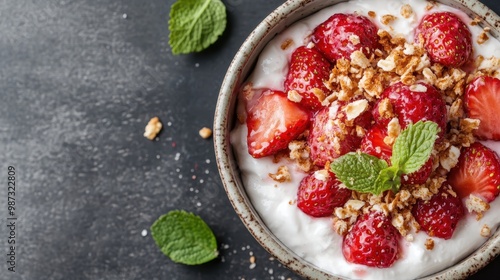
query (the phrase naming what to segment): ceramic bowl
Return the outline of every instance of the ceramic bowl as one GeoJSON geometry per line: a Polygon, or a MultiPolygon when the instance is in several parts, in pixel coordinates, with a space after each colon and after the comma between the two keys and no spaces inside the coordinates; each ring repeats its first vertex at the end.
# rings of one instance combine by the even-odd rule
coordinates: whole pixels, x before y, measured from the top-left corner
{"type": "MultiPolygon", "coordinates": [[[[341,279],[319,269],[302,259],[281,243],[266,226],[252,205],[240,178],[239,170],[231,146],[229,134],[236,120],[235,113],[238,92],[254,66],[259,54],[267,43],[277,34],[296,21],[308,16],[325,7],[339,3],[346,0],[288,0],[269,15],[254,29],[237,52],[229,67],[222,84],[217,103],[214,122],[214,142],[217,162],[221,178],[229,199],[237,213],[249,231],[264,248],[290,269],[298,274],[310,279],[341,279]]],[[[460,262],[449,268],[422,279],[458,279],[467,277],[479,270],[500,254],[500,230],[497,230],[489,240],[475,252],[460,262]]],[[[478,1],[470,0],[438,0],[438,2],[460,9],[473,18],[478,14],[492,30],[491,34],[496,38],[500,38],[500,17],[478,1]]]]}

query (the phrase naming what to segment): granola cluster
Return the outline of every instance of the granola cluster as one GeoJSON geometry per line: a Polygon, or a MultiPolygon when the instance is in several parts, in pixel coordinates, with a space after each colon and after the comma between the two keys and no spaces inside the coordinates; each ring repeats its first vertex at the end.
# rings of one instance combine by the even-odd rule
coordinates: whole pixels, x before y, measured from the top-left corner
{"type": "MultiPolygon", "coordinates": [[[[431,62],[424,49],[422,40],[418,43],[409,42],[403,37],[392,36],[388,31],[379,29],[378,33],[379,41],[382,47],[369,57],[359,50],[352,53],[350,60],[338,58],[325,85],[331,91],[327,93],[315,88],[315,94],[325,107],[337,100],[348,103],[344,108],[346,122],[340,125],[346,127],[355,125],[350,121],[369,109],[369,104],[378,100],[386,87],[397,82],[401,82],[412,87],[412,91],[427,90],[415,82],[423,81],[439,89],[446,103],[448,128],[443,138],[436,142],[433,152],[433,173],[424,185],[404,185],[396,195],[390,191],[377,195],[353,191],[351,199],[347,201],[343,207],[336,208],[333,215],[333,228],[339,235],[345,235],[359,216],[373,210],[381,211],[392,218],[392,223],[407,241],[413,241],[412,233],[420,231],[420,227],[411,213],[411,209],[418,199],[429,200],[433,195],[438,193],[448,173],[458,162],[461,148],[470,146],[475,140],[472,132],[479,127],[479,120],[466,118],[462,98],[467,83],[478,75],[500,76],[500,59],[495,57],[487,58],[478,55],[474,63],[475,71],[469,74],[461,69],[446,67],[440,64],[431,62]]],[[[310,151],[307,142],[307,134],[292,142],[285,157],[295,163],[305,173],[319,168],[313,164],[309,158],[310,151]]],[[[381,101],[379,111],[381,116],[392,118],[388,126],[388,135],[383,141],[391,147],[401,131],[401,127],[392,110],[392,103],[386,99],[381,101]]],[[[471,195],[466,201],[466,207],[469,212],[476,212],[478,221],[489,208],[489,204],[478,197],[471,195]]],[[[403,5],[399,15],[384,15],[381,23],[389,26],[399,16],[406,18],[415,16],[410,5],[403,5]]],[[[279,182],[289,181],[291,176],[288,169],[283,167],[268,176],[279,182]]],[[[288,93],[288,99],[294,102],[301,102],[301,95],[291,89],[288,93]]],[[[489,28],[485,28],[476,42],[481,43],[488,40],[489,28]]],[[[486,225],[477,232],[485,237],[490,235],[489,229],[486,225]]],[[[430,238],[424,246],[431,251],[435,243],[430,238]]],[[[363,128],[356,126],[355,131],[359,136],[363,136],[365,132],[363,128]]],[[[446,195],[458,196],[452,190],[448,189],[446,195]]],[[[292,44],[288,39],[281,45],[286,47],[292,44]]],[[[353,35],[350,40],[355,43],[360,39],[353,35]]],[[[480,19],[474,19],[472,25],[480,24],[480,19]]],[[[276,162],[285,156],[281,154],[275,157],[276,162]]],[[[374,17],[376,12],[368,12],[369,16],[374,17]]],[[[325,167],[329,170],[329,162],[325,167]]],[[[432,3],[427,8],[432,9],[432,3]]]]}

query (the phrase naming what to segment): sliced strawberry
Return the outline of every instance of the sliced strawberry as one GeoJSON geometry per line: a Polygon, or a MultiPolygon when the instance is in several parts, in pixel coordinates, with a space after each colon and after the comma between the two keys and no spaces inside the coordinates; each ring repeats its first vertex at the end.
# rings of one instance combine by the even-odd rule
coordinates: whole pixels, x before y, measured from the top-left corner
{"type": "Polygon", "coordinates": [[[285,91],[296,90],[302,97],[300,103],[311,110],[315,111],[322,107],[321,101],[330,92],[323,82],[329,79],[330,71],[330,64],[326,58],[315,48],[309,48],[302,46],[294,51],[292,55],[291,60],[285,82],[285,91]]]}
{"type": "Polygon", "coordinates": [[[367,110],[349,122],[344,111],[345,103],[335,102],[330,107],[326,107],[320,110],[314,118],[308,139],[308,143],[310,147],[310,157],[314,163],[319,166],[323,166],[328,162],[358,148],[361,141],[361,137],[357,135],[356,126],[367,128],[371,125],[371,115],[369,110],[367,110]]]}
{"type": "Polygon", "coordinates": [[[257,100],[247,111],[247,124],[248,128],[247,141],[249,153],[256,158],[272,155],[281,150],[287,148],[289,142],[305,131],[309,124],[310,116],[308,112],[297,104],[289,100],[284,92],[268,90],[263,92],[257,100]]]}
{"type": "Polygon", "coordinates": [[[415,31],[415,40],[418,44],[422,39],[424,46],[432,61],[439,63],[445,66],[455,67],[459,67],[468,61],[472,53],[472,36],[466,24],[456,15],[450,12],[435,12],[437,13],[428,14],[423,17],[415,31]]]}
{"type": "Polygon", "coordinates": [[[381,113],[380,107],[384,99],[388,99],[392,106],[392,111],[398,119],[402,129],[405,129],[408,124],[420,121],[432,121],[438,124],[441,130],[438,135],[442,138],[446,130],[447,115],[446,104],[439,91],[432,86],[422,82],[409,86],[399,82],[390,86],[384,90],[372,111],[373,116],[378,125],[386,128],[392,117],[387,117],[381,113]]]}
{"type": "MultiPolygon", "coordinates": [[[[384,142],[384,138],[388,136],[387,130],[382,128],[378,126],[374,126],[368,131],[363,139],[362,139],[360,147],[361,152],[372,155],[384,160],[389,164],[391,164],[390,159],[392,155],[392,147],[384,142]]],[[[424,184],[430,176],[432,172],[433,162],[432,156],[419,170],[410,174],[406,175],[402,175],[401,182],[403,185],[414,184],[424,184]]]]}
{"type": "Polygon", "coordinates": [[[446,182],[444,182],[438,193],[432,196],[430,200],[418,199],[416,204],[413,206],[412,213],[415,219],[421,227],[429,236],[447,239],[451,238],[458,223],[465,213],[462,202],[459,196],[453,195],[453,188],[446,182]]]}
{"type": "Polygon", "coordinates": [[[333,173],[326,170],[320,170],[312,173],[305,177],[301,182],[298,189],[297,200],[297,206],[305,213],[311,216],[318,217],[332,216],[335,207],[343,206],[345,203],[351,196],[352,191],[344,187],[340,187],[341,183],[337,179],[333,173]]]}
{"type": "Polygon", "coordinates": [[[472,194],[482,197],[488,202],[492,201],[500,194],[500,158],[496,153],[479,142],[475,142],[469,147],[463,148],[457,164],[448,174],[448,180],[461,198],[465,198],[472,194]]]}
{"type": "Polygon", "coordinates": [[[366,265],[372,267],[386,268],[391,266],[400,256],[400,243],[401,236],[397,229],[393,226],[389,218],[381,212],[377,212],[373,211],[365,214],[359,218],[344,238],[343,242],[342,251],[345,258],[348,262],[366,265]]]}
{"type": "Polygon", "coordinates": [[[363,52],[368,57],[379,47],[378,43],[377,26],[366,17],[354,14],[345,14],[339,13],[333,15],[328,19],[315,28],[312,38],[318,49],[332,62],[339,59],[344,58],[350,60],[350,56],[354,51],[359,50],[363,52]]]}
{"type": "Polygon", "coordinates": [[[387,129],[384,129],[378,126],[374,126],[366,133],[361,142],[360,149],[364,153],[375,156],[386,161],[386,162],[390,164],[390,160],[392,153],[392,147],[385,143],[384,140],[388,135],[387,133],[387,129]]]}
{"type": "Polygon", "coordinates": [[[474,133],[479,139],[500,140],[500,126],[498,123],[498,112],[500,112],[500,81],[498,78],[487,76],[480,76],[471,81],[467,86],[465,96],[464,98],[467,115],[471,118],[480,120],[479,128],[474,133]]]}

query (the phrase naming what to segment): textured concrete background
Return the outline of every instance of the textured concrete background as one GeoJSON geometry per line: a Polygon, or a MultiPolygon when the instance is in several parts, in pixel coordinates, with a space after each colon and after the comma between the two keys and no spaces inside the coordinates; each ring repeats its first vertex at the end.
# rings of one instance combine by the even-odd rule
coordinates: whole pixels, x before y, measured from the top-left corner
{"type": "MultiPolygon", "coordinates": [[[[16,167],[16,211],[18,218],[16,232],[16,274],[7,273],[6,260],[8,230],[4,225],[0,231],[1,254],[0,279],[294,279],[298,278],[275,260],[257,244],[237,217],[225,195],[215,164],[212,141],[200,138],[197,131],[204,126],[211,127],[219,87],[232,57],[251,30],[283,0],[224,0],[228,13],[228,27],[220,40],[206,51],[197,54],[172,56],[168,44],[168,12],[173,0],[71,1],[0,0],[0,171],[4,183],[0,196],[0,218],[3,225],[7,216],[7,165],[16,167]],[[150,236],[149,228],[156,218],[172,209],[183,209],[197,213],[211,226],[219,241],[221,257],[208,264],[191,267],[175,264],[161,253],[150,236]],[[146,123],[153,116],[159,116],[165,126],[157,141],[150,142],[142,136],[146,123]],[[250,254],[256,255],[257,266],[250,270],[250,254]],[[145,228],[148,236],[141,234],[145,228]]],[[[481,279],[500,271],[498,260],[474,278],[481,279]]],[[[497,0],[484,0],[499,13],[500,9],[497,0]]]]}

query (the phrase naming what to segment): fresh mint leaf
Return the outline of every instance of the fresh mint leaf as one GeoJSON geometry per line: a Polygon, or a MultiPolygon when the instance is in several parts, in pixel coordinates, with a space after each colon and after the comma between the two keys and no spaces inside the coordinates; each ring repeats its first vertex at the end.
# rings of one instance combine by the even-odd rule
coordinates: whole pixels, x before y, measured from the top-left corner
{"type": "Polygon", "coordinates": [[[424,122],[420,121],[413,125],[411,123],[397,138],[393,146],[393,151],[391,161],[392,166],[396,166],[401,170],[403,174],[409,174],[418,170],[426,163],[430,156],[434,146],[438,131],[438,126],[436,123],[429,121],[424,122]]]}
{"type": "Polygon", "coordinates": [[[360,192],[369,192],[371,193],[375,191],[374,183],[383,169],[387,168],[387,163],[377,157],[362,153],[357,153],[351,152],[340,157],[331,163],[330,167],[332,171],[336,176],[347,188],[360,192]]]}
{"type": "Polygon", "coordinates": [[[218,256],[217,243],[214,235],[212,231],[208,226],[199,216],[180,210],[174,210],[158,218],[151,227],[152,236],[158,246],[160,247],[161,251],[175,262],[191,265],[201,264],[212,260],[218,256]]]}
{"type": "Polygon", "coordinates": [[[169,41],[173,54],[183,54],[202,51],[215,42],[226,28],[226,9],[221,0],[179,0],[171,6],[169,25],[170,34],[169,41]]]}
{"type": "Polygon", "coordinates": [[[396,166],[393,166],[382,169],[379,174],[373,185],[373,189],[370,193],[377,195],[387,190],[391,190],[395,193],[398,192],[401,185],[401,172],[396,166]]]}
{"type": "Polygon", "coordinates": [[[349,153],[342,156],[332,162],[330,166],[331,170],[342,183],[349,189],[365,193],[371,193],[377,195],[387,190],[398,192],[401,185],[401,176],[404,174],[409,174],[416,171],[422,167],[429,158],[432,152],[439,128],[436,123],[428,121],[426,122],[418,122],[414,125],[410,125],[400,133],[393,146],[393,150],[390,168],[385,161],[374,156],[363,153],[349,153]]]}

